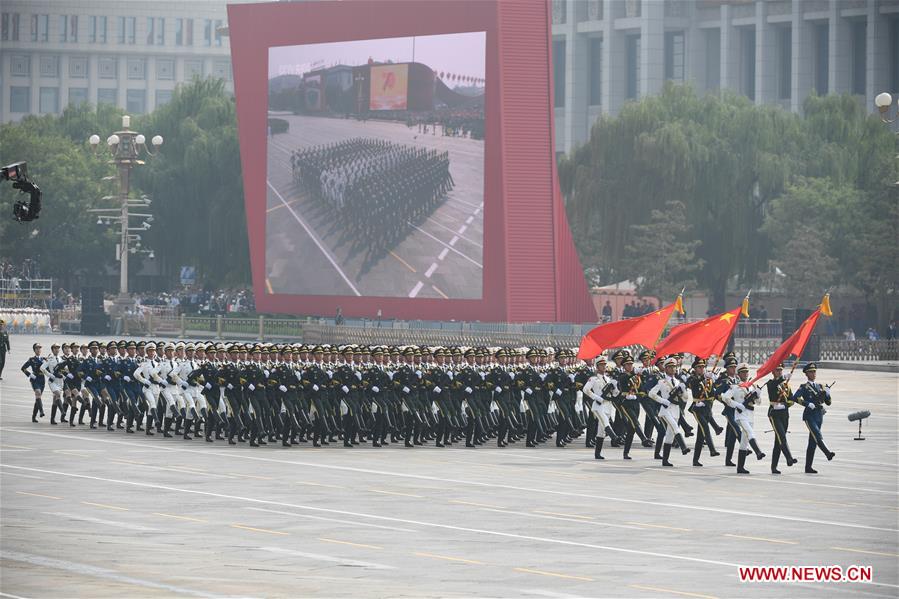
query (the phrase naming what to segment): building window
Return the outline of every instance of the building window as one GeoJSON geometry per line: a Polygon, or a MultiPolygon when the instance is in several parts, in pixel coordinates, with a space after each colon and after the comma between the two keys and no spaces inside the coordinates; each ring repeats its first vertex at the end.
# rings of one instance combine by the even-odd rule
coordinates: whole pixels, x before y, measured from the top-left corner
{"type": "Polygon", "coordinates": [[[2,13],[0,16],[0,41],[9,41],[10,31],[10,13],[2,13]]]}
{"type": "Polygon", "coordinates": [[[40,56],[39,61],[39,73],[41,77],[52,78],[59,78],[59,56],[40,56]]]}
{"type": "Polygon", "coordinates": [[[115,88],[102,88],[97,90],[98,92],[97,104],[106,104],[116,106],[118,101],[118,90],[115,88]]]}
{"type": "Polygon", "coordinates": [[[173,59],[168,59],[156,58],[156,75],[158,80],[174,80],[174,71],[175,67],[173,59]]]}
{"type": "Polygon", "coordinates": [[[705,76],[705,90],[717,90],[720,86],[720,69],[721,51],[720,29],[712,29],[705,32],[705,47],[706,53],[705,76]]]}
{"type": "Polygon", "coordinates": [[[71,56],[69,59],[69,76],[72,78],[79,79],[86,78],[88,73],[88,58],[83,56],[71,56]]]}
{"type": "Polygon", "coordinates": [[[866,92],[866,43],[867,23],[863,20],[851,22],[851,93],[863,96],[866,92]]]}
{"type": "Polygon", "coordinates": [[[30,55],[24,54],[17,54],[15,55],[11,55],[11,75],[27,77],[31,75],[31,67],[30,55]]]}
{"type": "Polygon", "coordinates": [[[59,88],[55,87],[41,87],[39,91],[39,112],[42,114],[55,114],[59,112],[59,88]]]}
{"type": "Polygon", "coordinates": [[[667,32],[665,35],[665,79],[682,82],[684,78],[685,50],[685,40],[683,32],[667,32]]]}
{"type": "Polygon", "coordinates": [[[127,58],[127,78],[130,80],[146,80],[146,59],[142,58],[127,58]]]}
{"type": "Polygon", "coordinates": [[[753,101],[755,98],[755,81],[756,59],[756,33],[754,28],[746,28],[741,31],[742,68],[741,72],[742,76],[741,92],[753,101]]]}
{"type": "Polygon", "coordinates": [[[68,106],[77,106],[88,102],[88,88],[82,87],[70,87],[68,97],[68,106]]]}
{"type": "Polygon", "coordinates": [[[156,90],[156,100],[155,107],[158,108],[165,105],[170,102],[173,94],[172,90],[156,90]]]}
{"type": "Polygon", "coordinates": [[[141,114],[146,112],[146,90],[142,89],[128,89],[126,92],[126,112],[133,114],[141,114]]]}
{"type": "Polygon", "coordinates": [[[565,106],[566,66],[566,42],[563,40],[553,41],[553,85],[554,107],[561,108],[565,106]]]}
{"type": "Polygon", "coordinates": [[[815,89],[818,95],[826,95],[829,90],[829,28],[827,24],[820,24],[815,26],[815,89]]]}
{"type": "Polygon", "coordinates": [[[212,23],[213,23],[211,19],[205,19],[204,24],[204,45],[208,47],[212,45],[212,23]]]}
{"type": "Polygon", "coordinates": [[[105,44],[107,40],[107,16],[91,16],[89,26],[89,42],[105,44]]]}
{"type": "Polygon", "coordinates": [[[10,89],[10,112],[15,113],[30,113],[30,87],[24,86],[12,86],[10,89]]]}
{"type": "Polygon", "coordinates": [[[640,52],[641,40],[639,35],[629,35],[626,39],[627,77],[626,99],[637,99],[640,89],[640,52]]]}
{"type": "Polygon", "coordinates": [[[227,81],[231,81],[231,68],[230,61],[216,61],[213,65],[213,76],[227,81]]]}
{"type": "Polygon", "coordinates": [[[778,99],[785,100],[791,98],[792,84],[792,31],[789,27],[779,28],[777,37],[778,45],[778,99]]]}
{"type": "Polygon", "coordinates": [[[189,81],[196,77],[202,78],[204,74],[203,71],[203,60],[184,60],[184,79],[189,81]]]}
{"type": "Polygon", "coordinates": [[[890,23],[890,32],[891,30],[890,42],[891,54],[894,58],[892,62],[891,83],[891,91],[895,92],[899,92],[899,57],[899,42],[899,18],[893,18],[890,23]]]}
{"type": "Polygon", "coordinates": [[[31,42],[47,42],[49,38],[49,16],[45,15],[33,14],[31,20],[31,42]]]}
{"type": "Polygon", "coordinates": [[[147,36],[146,41],[147,45],[164,45],[165,39],[165,19],[162,17],[147,17],[147,36]]]}
{"type": "Polygon", "coordinates": [[[76,43],[78,42],[78,15],[69,15],[69,42],[76,43]]]}
{"type": "Polygon", "coordinates": [[[118,17],[118,44],[135,44],[136,40],[136,17],[118,17]]]}
{"type": "Polygon", "coordinates": [[[59,43],[66,43],[70,41],[75,42],[77,41],[77,16],[59,15],[59,43]],[[70,17],[75,23],[75,28],[76,36],[70,36],[69,31],[69,25],[70,17]]]}
{"type": "Polygon", "coordinates": [[[178,46],[189,46],[193,45],[193,19],[188,19],[180,18],[175,21],[176,25],[175,36],[175,44],[178,46]]]}
{"type": "Polygon", "coordinates": [[[117,79],[117,59],[114,57],[99,57],[97,62],[98,78],[103,79],[117,79]]]}
{"type": "Polygon", "coordinates": [[[590,38],[589,71],[590,82],[589,105],[601,105],[601,93],[602,89],[601,85],[602,77],[602,38],[590,38]]]}
{"type": "Polygon", "coordinates": [[[221,20],[215,20],[215,46],[222,46],[222,38],[223,38],[221,30],[223,21],[221,20]]]}
{"type": "Polygon", "coordinates": [[[2,20],[2,27],[0,27],[0,41],[19,41],[19,13],[3,13],[0,16],[0,20],[2,20]]]}

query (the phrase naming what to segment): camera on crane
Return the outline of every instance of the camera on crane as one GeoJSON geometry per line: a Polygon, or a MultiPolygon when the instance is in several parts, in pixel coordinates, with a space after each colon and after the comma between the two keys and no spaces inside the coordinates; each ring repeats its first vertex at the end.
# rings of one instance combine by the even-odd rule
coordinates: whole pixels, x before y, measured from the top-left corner
{"type": "Polygon", "coordinates": [[[29,195],[29,201],[21,200],[16,201],[13,207],[14,219],[19,222],[29,222],[38,218],[41,208],[42,194],[40,188],[29,179],[27,173],[27,163],[23,161],[2,167],[0,171],[0,181],[13,180],[13,188],[18,189],[21,193],[29,195]]]}

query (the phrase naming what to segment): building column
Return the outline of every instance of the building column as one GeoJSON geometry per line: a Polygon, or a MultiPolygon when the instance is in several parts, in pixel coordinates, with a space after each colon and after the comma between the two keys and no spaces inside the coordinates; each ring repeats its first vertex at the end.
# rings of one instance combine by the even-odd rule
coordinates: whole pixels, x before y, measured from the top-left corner
{"type": "Polygon", "coordinates": [[[117,86],[118,90],[117,95],[117,106],[127,112],[127,62],[128,56],[126,55],[120,54],[117,63],[117,86]]]}
{"type": "Polygon", "coordinates": [[[755,18],[756,45],[755,96],[755,105],[762,105],[774,102],[777,98],[776,82],[777,68],[777,45],[776,32],[767,21],[767,2],[756,2],[755,7],[756,11],[755,18]]]}
{"type": "Polygon", "coordinates": [[[145,109],[148,114],[155,109],[157,80],[156,56],[152,56],[147,58],[146,81],[146,96],[145,109]]]}
{"type": "Polygon", "coordinates": [[[59,91],[58,95],[59,99],[59,112],[62,113],[68,105],[69,101],[69,89],[71,82],[69,78],[69,54],[62,54],[60,58],[59,71],[59,91]]]}
{"type": "Polygon", "coordinates": [[[10,106],[11,68],[10,64],[11,60],[10,54],[7,52],[0,56],[0,95],[0,123],[5,123],[9,122],[11,113],[10,106]]]}
{"type": "Polygon", "coordinates": [[[841,17],[842,2],[830,2],[829,7],[829,61],[828,94],[841,94],[850,91],[850,61],[851,57],[850,46],[850,30],[849,23],[841,17]]]}
{"type": "MultiPolygon", "coordinates": [[[[870,112],[877,111],[872,99],[879,93],[885,91],[895,91],[890,89],[890,32],[889,21],[885,16],[878,13],[878,7],[880,3],[875,0],[869,0],[867,4],[866,68],[866,90],[865,107],[870,112]]],[[[892,59],[899,60],[899,56],[892,59]]]]}
{"type": "Polygon", "coordinates": [[[588,37],[578,34],[577,29],[575,0],[568,3],[565,27],[566,31],[565,92],[565,119],[564,148],[565,152],[569,152],[575,147],[585,142],[588,132],[587,106],[589,89],[588,68],[588,37]]]}
{"type": "Polygon", "coordinates": [[[89,55],[88,62],[88,71],[87,75],[88,87],[88,102],[92,105],[96,107],[98,103],[98,55],[93,53],[89,55]]]}
{"type": "Polygon", "coordinates": [[[605,0],[604,6],[601,87],[601,101],[603,113],[614,115],[619,111],[624,102],[626,94],[626,68],[621,66],[626,64],[626,39],[623,32],[617,31],[613,27],[619,3],[617,0],[605,0]]]}
{"type": "Polygon", "coordinates": [[[740,90],[739,47],[739,32],[732,22],[732,7],[728,4],[723,4],[720,8],[721,12],[720,25],[721,40],[720,47],[720,90],[728,89],[736,91],[740,90]]]}
{"type": "Polygon", "coordinates": [[[638,94],[640,98],[658,94],[661,90],[664,83],[665,46],[664,23],[664,3],[655,1],[643,1],[641,8],[640,66],[641,68],[638,94]]]}
{"type": "Polygon", "coordinates": [[[698,25],[695,13],[695,5],[691,5],[692,14],[690,16],[688,28],[684,31],[685,37],[685,82],[691,82],[698,94],[702,94],[708,86],[706,79],[706,40],[704,31],[698,25]]]}
{"type": "Polygon", "coordinates": [[[802,105],[813,86],[814,64],[812,26],[803,19],[802,3],[795,0],[792,4],[791,71],[791,91],[790,110],[797,113],[801,111],[802,105]]]}

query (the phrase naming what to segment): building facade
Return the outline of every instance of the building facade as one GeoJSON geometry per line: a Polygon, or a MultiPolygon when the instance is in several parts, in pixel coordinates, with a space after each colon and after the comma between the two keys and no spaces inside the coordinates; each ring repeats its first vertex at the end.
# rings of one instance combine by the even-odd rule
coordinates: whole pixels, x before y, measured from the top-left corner
{"type": "Polygon", "coordinates": [[[58,114],[68,105],[84,102],[116,105],[131,114],[147,113],[169,101],[176,86],[195,77],[218,77],[224,79],[229,90],[233,90],[229,41],[222,29],[227,26],[226,3],[222,0],[157,1],[134,0],[3,0],[0,9],[0,122],[18,121],[27,114],[58,114]]]}
{"type": "Polygon", "coordinates": [[[552,22],[556,148],[563,153],[587,141],[592,124],[602,114],[616,114],[626,102],[659,92],[667,80],[690,83],[702,94],[726,88],[745,95],[758,104],[772,104],[798,113],[809,94],[847,93],[856,94],[869,110],[874,111],[873,96],[882,91],[899,92],[899,0],[552,0],[552,22]]]}

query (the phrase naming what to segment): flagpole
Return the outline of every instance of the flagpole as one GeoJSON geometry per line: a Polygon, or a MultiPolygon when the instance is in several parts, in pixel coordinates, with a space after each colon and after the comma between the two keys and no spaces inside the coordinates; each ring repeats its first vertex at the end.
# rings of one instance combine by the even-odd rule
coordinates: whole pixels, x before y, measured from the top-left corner
{"type": "MultiPolygon", "coordinates": [[[[830,316],[832,313],[829,306],[829,294],[830,288],[825,293],[821,303],[818,307],[818,311],[827,316],[830,316]],[[822,310],[826,305],[826,312],[822,310]]],[[[801,356],[804,351],[805,347],[803,347],[801,352],[796,357],[790,371],[791,378],[801,358],[801,356]]]]}
{"type": "MultiPolygon", "coordinates": [[[[741,308],[741,316],[744,312],[748,315],[748,302],[751,292],[751,288],[744,298],[741,308]]],[[[716,354],[715,359],[715,364],[711,371],[713,375],[717,373],[717,370],[721,361],[721,356],[716,354]]],[[[727,342],[722,350],[726,349],[727,345],[730,341],[730,335],[727,342]]],[[[732,335],[736,328],[736,323],[731,333],[732,335]]]]}

